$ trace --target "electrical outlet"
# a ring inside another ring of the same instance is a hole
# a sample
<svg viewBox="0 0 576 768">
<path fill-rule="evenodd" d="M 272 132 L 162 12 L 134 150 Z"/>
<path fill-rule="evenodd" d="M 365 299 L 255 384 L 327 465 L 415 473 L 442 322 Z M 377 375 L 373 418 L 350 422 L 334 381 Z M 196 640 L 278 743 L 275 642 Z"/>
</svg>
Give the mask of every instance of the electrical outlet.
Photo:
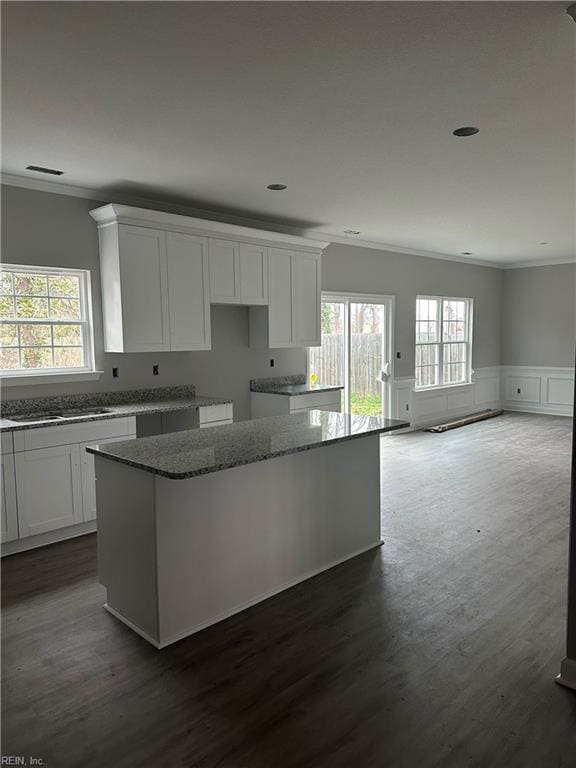
<svg viewBox="0 0 576 768">
<path fill-rule="evenodd" d="M 119 376 L 119 371 L 118 367 L 113 367 L 112 370 L 112 374 L 114 378 L 118 378 Z"/>
<path fill-rule="evenodd" d="M 517 388 L 517 394 L 521 394 L 521 389 L 519 388 Z"/>
<path fill-rule="evenodd" d="M 159 376 L 159 365 L 155 364 L 154 366 L 153 364 L 153 375 L 157 376 L 158 374 Z"/>
<path fill-rule="evenodd" d="M 401 359 L 401 354 L 398 350 L 398 352 L 396 352 L 396 357 L 397 359 Z"/>
<path fill-rule="evenodd" d="M 407 402 L 405 405 L 405 410 L 408 411 L 409 411 L 409 405 Z"/>
<path fill-rule="evenodd" d="M 274 359 L 270 359 L 270 367 L 274 367 L 275 365 L 275 361 Z"/>
</svg>

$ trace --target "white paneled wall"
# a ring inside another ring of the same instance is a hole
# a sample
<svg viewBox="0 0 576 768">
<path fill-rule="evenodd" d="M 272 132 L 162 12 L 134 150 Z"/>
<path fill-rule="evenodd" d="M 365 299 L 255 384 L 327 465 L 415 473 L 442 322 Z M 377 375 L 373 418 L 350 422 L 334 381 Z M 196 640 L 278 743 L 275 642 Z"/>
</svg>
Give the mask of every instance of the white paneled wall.
<svg viewBox="0 0 576 768">
<path fill-rule="evenodd" d="M 502 366 L 502 408 L 510 410 L 571 416 L 574 396 L 574 368 L 564 367 L 560 368 L 507 366 Z"/>
<path fill-rule="evenodd" d="M 414 388 L 415 378 L 397 378 L 392 385 L 393 417 L 409 420 L 413 428 L 428 426 L 491 408 L 502 408 L 506 410 L 570 416 L 572 412 L 574 393 L 574 368 L 549 368 L 509 366 L 495 366 L 475 369 L 471 384 L 419 391 Z"/>
</svg>

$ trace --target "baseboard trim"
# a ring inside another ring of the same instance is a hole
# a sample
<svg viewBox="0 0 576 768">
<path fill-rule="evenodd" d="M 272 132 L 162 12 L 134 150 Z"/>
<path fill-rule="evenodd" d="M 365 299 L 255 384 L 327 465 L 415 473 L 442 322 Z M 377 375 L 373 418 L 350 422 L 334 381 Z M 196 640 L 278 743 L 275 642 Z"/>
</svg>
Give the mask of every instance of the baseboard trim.
<svg viewBox="0 0 576 768">
<path fill-rule="evenodd" d="M 573 408 L 570 406 L 555 406 L 557 407 L 541 405 L 520 405 L 517 403 L 508 401 L 504 401 L 502 405 L 502 410 L 509 412 L 517 412 L 547 415 L 569 417 L 573 416 Z"/>
<path fill-rule="evenodd" d="M 143 630 L 124 616 L 118 611 L 112 607 L 106 602 L 103 607 L 110 614 L 157 649 L 162 647 L 157 640 Z"/>
<path fill-rule="evenodd" d="M 96 520 L 91 520 L 77 525 L 64 528 L 33 536 L 15 540 L 3 543 L 1 547 L 1 557 L 3 557 L 41 547 L 96 532 Z"/>
</svg>

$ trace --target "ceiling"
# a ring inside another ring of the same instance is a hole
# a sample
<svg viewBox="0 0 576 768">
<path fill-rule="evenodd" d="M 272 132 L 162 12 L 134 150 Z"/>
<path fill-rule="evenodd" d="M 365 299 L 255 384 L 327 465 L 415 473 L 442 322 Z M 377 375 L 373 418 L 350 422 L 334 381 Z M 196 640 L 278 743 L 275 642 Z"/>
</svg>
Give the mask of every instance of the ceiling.
<svg viewBox="0 0 576 768">
<path fill-rule="evenodd" d="M 285 225 L 304 234 L 342 239 L 347 228 L 362 231 L 351 242 L 452 257 L 471 251 L 470 259 L 500 264 L 571 260 L 575 252 L 575 58 L 576 25 L 564 11 L 569 2 L 266 2 L 188 2 L 102 3 L 3 2 L 3 171 L 34 179 L 40 176 L 24 170 L 30 164 L 62 169 L 66 174 L 53 182 L 96 189 L 100 196 L 164 200 Z M 480 127 L 479 135 L 457 139 L 451 131 L 466 124 Z M 275 181 L 289 185 L 286 191 L 270 192 L 265 187 Z"/>
</svg>

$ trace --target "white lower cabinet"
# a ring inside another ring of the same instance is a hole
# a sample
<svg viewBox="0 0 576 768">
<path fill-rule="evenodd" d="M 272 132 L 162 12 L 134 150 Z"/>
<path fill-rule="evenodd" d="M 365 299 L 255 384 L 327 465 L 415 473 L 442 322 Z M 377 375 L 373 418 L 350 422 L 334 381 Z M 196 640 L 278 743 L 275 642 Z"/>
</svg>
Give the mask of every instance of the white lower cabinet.
<svg viewBox="0 0 576 768">
<path fill-rule="evenodd" d="M 218 404 L 220 405 L 206 406 L 199 408 L 199 427 L 203 428 L 233 423 L 233 408 L 232 404 Z"/>
<path fill-rule="evenodd" d="M 287 415 L 304 411 L 315 410 L 338 412 L 342 411 L 341 390 L 327 390 L 298 395 L 284 395 L 256 392 L 251 392 L 251 415 L 252 419 L 270 416 Z"/>
<path fill-rule="evenodd" d="M 83 522 L 80 470 L 80 449 L 78 445 L 59 445 L 15 454 L 16 484 L 18 504 L 18 522 L 20 539 Z"/>
<path fill-rule="evenodd" d="M 18 538 L 18 523 L 16 497 L 16 488 L 14 458 L 14 454 L 10 451 L 5 450 L 3 439 L 3 450 L 1 459 L 2 473 L 1 512 L 1 527 L 0 534 L 2 543 L 14 540 Z"/>
<path fill-rule="evenodd" d="M 36 537 L 93 520 L 95 516 L 95 484 L 93 460 L 85 451 L 86 445 L 132 439 L 136 433 L 136 421 L 132 416 L 88 423 L 72 423 L 35 429 L 24 430 L 2 435 L 2 466 L 3 480 L 2 503 L 2 543 Z M 40 537 L 31 546 L 48 543 Z"/>
<path fill-rule="evenodd" d="M 137 433 L 135 416 L 87 423 L 74 423 L 2 434 L 1 540 L 3 544 L 13 542 L 3 553 L 19 551 L 63 538 L 93 531 L 96 517 L 96 497 L 94 457 L 85 450 L 89 445 L 119 442 L 135 438 Z M 151 434 L 231 423 L 233 418 L 233 404 L 221 404 L 193 409 L 154 415 L 156 420 L 145 433 Z M 93 522 L 73 531 L 64 531 L 55 538 L 41 536 L 56 530 Z M 24 546 L 16 540 L 39 537 Z"/>
</svg>

